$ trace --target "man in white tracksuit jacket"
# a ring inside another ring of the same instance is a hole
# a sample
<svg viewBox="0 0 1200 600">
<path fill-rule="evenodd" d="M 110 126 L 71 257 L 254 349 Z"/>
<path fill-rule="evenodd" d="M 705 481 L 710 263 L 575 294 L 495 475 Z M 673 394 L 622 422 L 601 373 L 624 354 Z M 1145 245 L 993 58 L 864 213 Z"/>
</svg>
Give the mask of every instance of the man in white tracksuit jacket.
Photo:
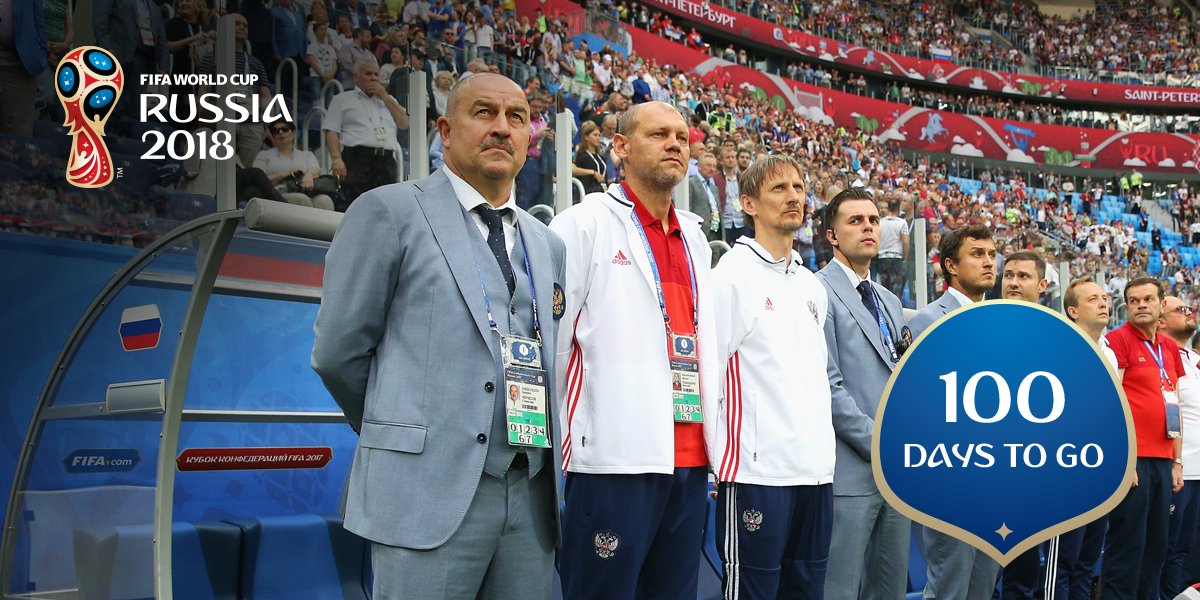
<svg viewBox="0 0 1200 600">
<path fill-rule="evenodd" d="M 835 444 L 829 383 L 826 374 L 828 352 L 823 329 L 828 307 L 827 291 L 792 248 L 793 233 L 803 224 L 805 193 L 800 164 L 790 157 L 775 155 L 755 162 L 740 178 L 744 214 L 754 219 L 755 238 L 741 237 L 713 271 L 719 358 L 727 361 L 723 405 L 718 416 L 718 453 L 712 457 L 719 480 L 717 542 L 725 567 L 725 599 L 822 598 L 831 532 Z"/>
<path fill-rule="evenodd" d="M 612 148 L 624 163 L 626 180 L 557 215 L 550 225 L 568 247 L 557 364 L 567 365 L 558 381 L 563 437 L 563 462 L 567 475 L 559 566 L 565 598 L 696 598 L 706 498 L 707 477 L 716 425 L 720 369 L 718 364 L 710 273 L 711 251 L 697 215 L 671 207 L 671 191 L 685 176 L 688 157 L 686 121 L 674 106 L 650 101 L 627 110 L 620 119 Z"/>
</svg>

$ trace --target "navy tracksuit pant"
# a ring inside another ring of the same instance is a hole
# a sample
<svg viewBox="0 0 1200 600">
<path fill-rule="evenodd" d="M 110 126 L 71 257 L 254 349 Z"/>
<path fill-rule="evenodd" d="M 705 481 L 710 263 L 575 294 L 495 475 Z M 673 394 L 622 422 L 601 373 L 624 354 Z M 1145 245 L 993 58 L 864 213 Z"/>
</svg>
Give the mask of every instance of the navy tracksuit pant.
<svg viewBox="0 0 1200 600">
<path fill-rule="evenodd" d="M 562 517 L 563 536 L 558 565 L 565 599 L 695 600 L 696 596 L 707 499 L 708 473 L 707 467 L 675 468 L 674 474 L 592 474 L 568 473 L 565 486 L 565 507 Z"/>
<path fill-rule="evenodd" d="M 822 598 L 832 529 L 832 485 L 800 486 L 767 486 L 748 484 L 722 483 L 719 488 L 717 514 L 717 546 L 725 567 L 725 598 L 750 600 L 784 598 L 818 600 Z"/>
</svg>

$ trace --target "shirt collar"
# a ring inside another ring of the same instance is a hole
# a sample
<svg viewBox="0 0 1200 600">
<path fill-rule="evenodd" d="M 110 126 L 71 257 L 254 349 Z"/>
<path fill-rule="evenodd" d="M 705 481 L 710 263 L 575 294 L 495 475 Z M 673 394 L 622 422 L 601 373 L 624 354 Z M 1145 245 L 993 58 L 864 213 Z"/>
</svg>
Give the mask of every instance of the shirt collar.
<svg viewBox="0 0 1200 600">
<path fill-rule="evenodd" d="M 622 183 L 621 187 L 626 196 L 634 205 L 634 211 L 638 218 L 644 229 L 649 230 L 652 228 L 662 229 L 661 220 L 653 216 L 648 210 L 642 202 L 632 191 L 627 184 Z M 667 234 L 669 235 L 678 233 L 682 235 L 674 206 L 669 204 L 667 217 L 668 223 Z"/>
<path fill-rule="evenodd" d="M 465 211 L 470 212 L 481 204 L 491 207 L 490 203 L 474 188 L 467 182 L 457 175 L 450 166 L 446 164 L 445 173 L 450 182 L 457 198 Z M 510 192 L 508 200 L 495 210 L 511 209 L 504 219 L 514 218 L 517 207 L 515 200 L 515 186 Z"/>
<path fill-rule="evenodd" d="M 835 256 L 833 262 L 840 266 L 856 289 L 863 282 L 868 280 L 860 276 L 850 267 L 837 258 Z"/>
<path fill-rule="evenodd" d="M 1148 338 L 1137 328 L 1129 321 L 1127 321 L 1124 326 L 1129 328 L 1130 331 L 1138 340 L 1147 342 L 1155 346 L 1159 346 L 1163 344 L 1163 339 L 1166 337 L 1165 334 L 1158 334 L 1156 331 L 1156 337 L 1153 342 Z"/>
<path fill-rule="evenodd" d="M 772 254 L 768 251 L 755 239 L 747 236 L 742 236 L 734 243 L 746 246 L 757 255 L 759 259 L 773 268 L 784 273 L 792 273 L 796 271 L 801 264 L 798 253 L 794 250 L 790 251 L 789 256 L 781 259 L 775 259 Z"/>
<path fill-rule="evenodd" d="M 961 306 L 968 306 L 975 303 L 974 301 L 969 298 L 964 294 L 960 291 L 951 286 L 947 288 L 947 293 L 949 293 L 955 298 L 956 298 Z"/>
</svg>

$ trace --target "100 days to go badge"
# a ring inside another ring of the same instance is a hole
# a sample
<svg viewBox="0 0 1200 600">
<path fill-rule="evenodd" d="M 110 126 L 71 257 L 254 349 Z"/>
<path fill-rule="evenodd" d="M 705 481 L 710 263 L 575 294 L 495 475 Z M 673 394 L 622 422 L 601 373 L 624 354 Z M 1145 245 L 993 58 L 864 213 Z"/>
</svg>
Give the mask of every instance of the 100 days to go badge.
<svg viewBox="0 0 1200 600">
<path fill-rule="evenodd" d="M 940 319 L 924 332 L 893 373 L 879 405 L 872 448 L 874 477 L 883 496 L 898 510 L 915 521 L 966 542 L 1005 565 L 1027 549 L 1106 514 L 1121 501 L 1132 484 L 1136 446 L 1128 404 L 1116 382 L 1114 370 L 1089 338 L 1062 316 L 1038 305 L 1015 301 L 993 301 L 967 307 Z"/>
</svg>

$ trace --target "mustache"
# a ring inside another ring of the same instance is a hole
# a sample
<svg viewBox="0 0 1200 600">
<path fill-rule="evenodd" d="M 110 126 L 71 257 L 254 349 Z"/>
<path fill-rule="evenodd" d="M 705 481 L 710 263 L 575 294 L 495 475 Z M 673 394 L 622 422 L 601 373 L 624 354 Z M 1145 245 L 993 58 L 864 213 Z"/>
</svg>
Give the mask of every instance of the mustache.
<svg viewBox="0 0 1200 600">
<path fill-rule="evenodd" d="M 489 137 L 480 147 L 481 152 L 496 148 L 503 148 L 511 154 L 515 154 L 515 148 L 510 139 L 497 137 Z"/>
</svg>

